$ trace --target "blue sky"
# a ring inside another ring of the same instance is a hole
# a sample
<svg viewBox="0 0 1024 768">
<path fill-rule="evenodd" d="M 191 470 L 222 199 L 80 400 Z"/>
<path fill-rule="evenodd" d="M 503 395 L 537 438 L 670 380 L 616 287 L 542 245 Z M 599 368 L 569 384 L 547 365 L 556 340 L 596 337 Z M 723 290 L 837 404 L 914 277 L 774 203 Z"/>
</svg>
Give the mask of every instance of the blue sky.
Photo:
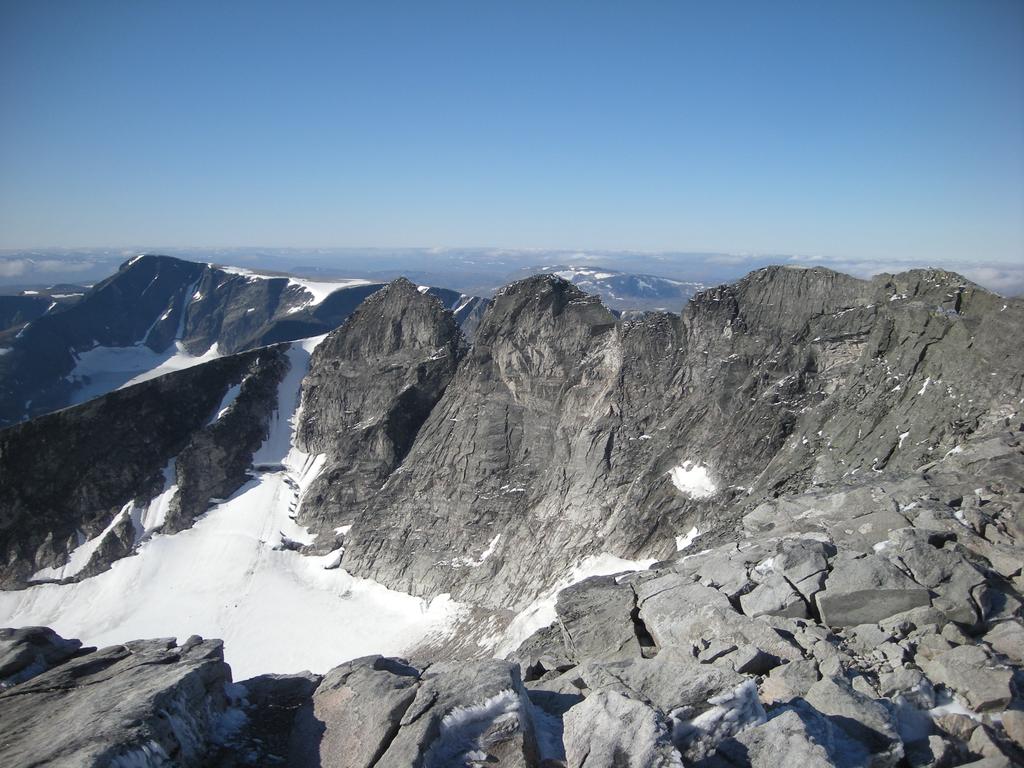
<svg viewBox="0 0 1024 768">
<path fill-rule="evenodd" d="M 0 248 L 114 246 L 476 246 L 680 250 L 804 254 L 835 258 L 1024 262 L 1024 3 L 1014 0 L 855 2 L 334 2 L 326 3 L 0 0 Z"/>
</svg>

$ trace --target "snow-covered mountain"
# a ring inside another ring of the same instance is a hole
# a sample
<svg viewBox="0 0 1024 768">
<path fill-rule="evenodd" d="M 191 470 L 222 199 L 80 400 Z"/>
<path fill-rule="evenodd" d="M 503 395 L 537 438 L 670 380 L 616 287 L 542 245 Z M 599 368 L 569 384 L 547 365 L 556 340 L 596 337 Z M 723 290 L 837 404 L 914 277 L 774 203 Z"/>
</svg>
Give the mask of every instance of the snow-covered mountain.
<svg viewBox="0 0 1024 768">
<path fill-rule="evenodd" d="M 16 723 L 0 754 L 129 764 L 202 764 L 227 751 L 249 764 L 336 765 L 635 765 L 768 766 L 797 757 L 817 766 L 955 764 L 983 754 L 1012 760 L 1020 699 L 1024 517 L 1024 302 L 995 296 L 951 273 L 929 270 L 859 280 L 822 269 L 767 268 L 695 295 L 678 314 L 651 312 L 627 321 L 559 275 L 534 275 L 498 291 L 469 341 L 444 301 L 401 278 L 375 291 L 325 337 L 238 350 L 0 431 L 0 625 L 42 625 L 106 649 L 90 652 L 41 630 L 0 633 L 0 718 Z M 89 733 L 58 712 L 61 703 L 97 713 Z M 170 315 L 144 334 L 181 337 Z M 183 305 L 169 289 L 159 314 Z M 124 697 L 120 709 L 107 709 L 103 691 Z M 193 632 L 226 639 L 225 648 L 191 637 Z M 139 637 L 178 637 L 178 642 L 128 643 Z M 196 338 L 211 337 L 197 309 Z"/>
<path fill-rule="evenodd" d="M 281 275 L 271 275 L 160 256 L 139 255 L 123 263 L 117 273 L 70 300 L 69 293 L 48 300 L 45 312 L 17 315 L 24 320 L 0 333 L 0 424 L 14 422 L 86 400 L 127 385 L 222 356 L 276 342 L 312 337 L 335 329 L 366 297 L 382 286 L 362 279 L 318 281 Z M 469 331 L 477 321 L 481 300 L 446 290 L 430 288 L 446 305 L 456 310 Z M 20 297 L 0 297 L 0 311 L 6 304 L 26 303 Z"/>
</svg>

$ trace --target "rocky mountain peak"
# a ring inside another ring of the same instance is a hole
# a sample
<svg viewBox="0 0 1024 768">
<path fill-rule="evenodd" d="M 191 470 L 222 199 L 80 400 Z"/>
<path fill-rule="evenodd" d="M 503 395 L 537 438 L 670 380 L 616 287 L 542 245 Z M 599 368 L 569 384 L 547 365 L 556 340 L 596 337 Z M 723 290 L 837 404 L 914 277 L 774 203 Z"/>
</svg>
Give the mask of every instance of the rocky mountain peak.
<svg viewBox="0 0 1024 768">
<path fill-rule="evenodd" d="M 447 310 L 437 298 L 419 290 L 416 285 L 401 276 L 367 298 L 343 325 L 330 334 L 320 347 L 317 355 L 320 360 L 375 360 L 416 350 L 428 350 L 429 355 L 444 349 L 455 355 L 462 341 L 460 332 L 451 311 Z"/>
<path fill-rule="evenodd" d="M 509 284 L 498 291 L 495 296 L 496 301 L 501 300 L 513 307 L 531 306 L 536 309 L 545 309 L 556 315 L 561 313 L 571 303 L 591 305 L 601 305 L 600 299 L 596 296 L 585 293 L 569 281 L 553 273 L 541 273 Z"/>
<path fill-rule="evenodd" d="M 709 315 L 716 322 L 727 314 L 727 327 L 769 329 L 781 335 L 796 333 L 815 317 L 868 303 L 872 294 L 870 283 L 824 268 L 803 268 L 786 265 L 767 267 L 753 272 L 734 284 L 719 286 L 697 294 L 687 306 L 684 314 L 688 323 L 701 325 Z"/>
<path fill-rule="evenodd" d="M 451 380 L 466 345 L 451 311 L 405 278 L 399 278 L 366 299 L 355 313 L 319 345 L 311 360 L 310 371 L 303 385 L 302 418 L 297 437 L 300 447 L 325 456 L 325 468 L 311 488 L 302 515 L 303 523 L 323 533 L 320 546 L 330 549 L 334 544 L 333 528 L 350 520 L 359 504 L 374 493 L 405 457 L 425 420 Z"/>
<path fill-rule="evenodd" d="M 191 267 L 201 267 L 201 264 L 162 254 L 148 253 L 142 253 L 131 257 L 120 264 L 118 268 L 118 273 L 130 270 L 149 270 L 157 268 L 161 266 L 188 265 Z"/>
<path fill-rule="evenodd" d="M 553 274 L 540 274 L 511 284 L 498 293 L 486 313 L 477 332 L 473 353 L 480 360 L 493 359 L 512 377 L 520 367 L 526 372 L 548 369 L 548 374 L 563 361 L 581 358 L 593 338 L 613 329 L 618 321 L 614 314 L 602 304 L 598 297 L 586 294 L 571 283 Z"/>
</svg>

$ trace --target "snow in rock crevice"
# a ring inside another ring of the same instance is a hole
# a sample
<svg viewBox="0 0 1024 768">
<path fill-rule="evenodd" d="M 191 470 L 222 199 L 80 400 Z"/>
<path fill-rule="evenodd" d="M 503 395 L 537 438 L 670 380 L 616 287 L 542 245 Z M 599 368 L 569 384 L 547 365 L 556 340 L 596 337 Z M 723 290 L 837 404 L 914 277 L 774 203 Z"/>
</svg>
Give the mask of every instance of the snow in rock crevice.
<svg viewBox="0 0 1024 768">
<path fill-rule="evenodd" d="M 423 764 L 425 768 L 441 768 L 487 760 L 489 743 L 484 742 L 485 734 L 492 738 L 513 735 L 520 727 L 521 698 L 515 690 L 506 689 L 477 704 L 455 707 L 443 717 L 437 737 L 424 756 Z"/>
<path fill-rule="evenodd" d="M 676 549 L 678 551 L 682 551 L 690 547 L 695 540 L 701 535 L 696 526 L 693 526 L 687 534 L 675 537 Z"/>
</svg>

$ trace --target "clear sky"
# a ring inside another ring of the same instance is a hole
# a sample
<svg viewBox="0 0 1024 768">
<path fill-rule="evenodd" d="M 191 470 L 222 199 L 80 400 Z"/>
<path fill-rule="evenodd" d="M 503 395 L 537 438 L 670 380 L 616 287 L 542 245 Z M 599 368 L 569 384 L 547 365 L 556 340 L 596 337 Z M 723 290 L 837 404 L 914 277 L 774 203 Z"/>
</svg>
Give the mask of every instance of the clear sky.
<svg viewBox="0 0 1024 768">
<path fill-rule="evenodd" d="M 307 2 L 120 0 L 0 0 L 0 247 L 85 246 L 480 246 L 765 252 L 847 257 L 1024 261 L 1024 2 L 1017 0 L 806 2 L 415 1 Z"/>
</svg>

